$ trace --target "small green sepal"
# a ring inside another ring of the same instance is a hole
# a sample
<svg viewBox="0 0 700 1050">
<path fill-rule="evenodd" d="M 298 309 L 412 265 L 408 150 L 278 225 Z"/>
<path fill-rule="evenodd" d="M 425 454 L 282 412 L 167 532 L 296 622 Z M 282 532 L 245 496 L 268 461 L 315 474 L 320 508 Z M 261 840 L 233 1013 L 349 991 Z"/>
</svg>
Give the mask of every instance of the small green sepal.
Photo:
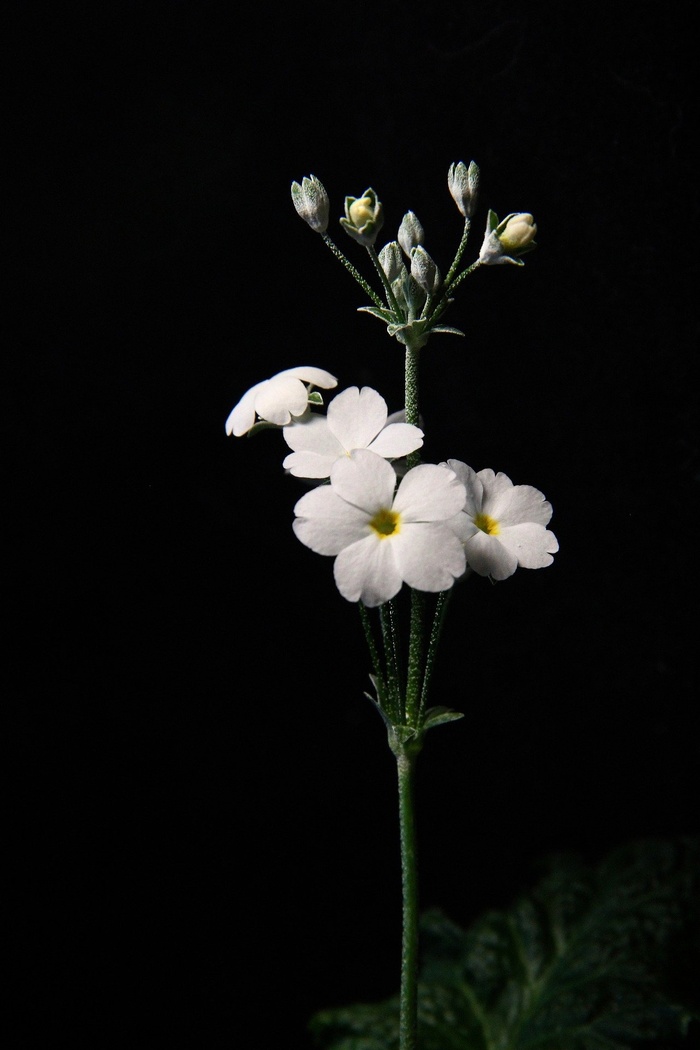
<svg viewBox="0 0 700 1050">
<path fill-rule="evenodd" d="M 323 398 L 320 392 L 316 390 L 311 390 L 313 391 L 309 391 L 308 399 L 309 404 L 319 406 L 323 406 L 324 402 Z"/>
<path fill-rule="evenodd" d="M 247 432 L 245 436 L 249 438 L 254 436 L 262 431 L 271 429 L 278 430 L 283 429 L 280 425 L 263 420 L 262 420 L 255 423 Z"/>
</svg>

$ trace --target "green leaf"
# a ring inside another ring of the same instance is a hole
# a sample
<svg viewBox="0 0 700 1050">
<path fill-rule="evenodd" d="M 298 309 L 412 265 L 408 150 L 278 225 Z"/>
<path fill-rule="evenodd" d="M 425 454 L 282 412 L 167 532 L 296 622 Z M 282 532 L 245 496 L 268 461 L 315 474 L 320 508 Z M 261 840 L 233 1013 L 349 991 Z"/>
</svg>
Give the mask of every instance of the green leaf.
<svg viewBox="0 0 700 1050">
<path fill-rule="evenodd" d="M 396 321 L 396 316 L 391 310 L 374 307 L 365 306 L 358 308 L 358 312 L 366 312 L 378 318 L 388 325 Z"/>
<path fill-rule="evenodd" d="M 445 333 L 454 334 L 465 337 L 465 333 L 458 329 L 453 327 L 440 325 L 436 325 L 429 329 L 429 334 L 438 333 Z"/>
<path fill-rule="evenodd" d="M 448 708 L 444 706 L 437 706 L 427 709 L 424 722 L 424 729 L 426 730 L 442 724 L 460 719 L 464 716 L 463 712 L 459 712 Z"/>
<path fill-rule="evenodd" d="M 421 919 L 422 964 L 418 994 L 420 1050 L 635 1050 L 679 1047 L 691 1020 L 700 1020 L 700 938 L 700 839 L 692 838 L 673 841 L 642 841 L 615 850 L 595 868 L 571 857 L 554 858 L 541 882 L 506 910 L 486 913 L 466 932 L 437 910 L 428 911 Z M 397 998 L 382 1003 L 322 1012 L 312 1019 L 310 1027 L 319 1047 L 329 1050 L 394 1050 L 398 1045 Z"/>
</svg>

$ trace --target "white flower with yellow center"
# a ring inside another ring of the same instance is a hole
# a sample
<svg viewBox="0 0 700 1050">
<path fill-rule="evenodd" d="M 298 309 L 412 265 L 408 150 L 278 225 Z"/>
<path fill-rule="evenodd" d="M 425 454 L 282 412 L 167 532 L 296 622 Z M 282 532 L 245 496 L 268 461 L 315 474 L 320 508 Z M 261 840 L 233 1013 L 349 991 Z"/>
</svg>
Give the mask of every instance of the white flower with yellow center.
<svg viewBox="0 0 700 1050">
<path fill-rule="evenodd" d="M 404 582 L 418 590 L 436 592 L 448 589 L 465 570 L 465 553 L 459 538 L 447 522 L 455 517 L 464 505 L 465 490 L 454 471 L 443 465 L 422 464 L 408 471 L 396 489 L 396 475 L 390 463 L 369 449 L 359 449 L 337 460 L 331 469 L 330 484 L 314 488 L 296 503 L 293 527 L 298 539 L 317 553 L 335 556 L 334 575 L 340 593 L 349 601 L 360 601 L 371 607 L 381 605 L 396 595 Z"/>
<path fill-rule="evenodd" d="M 465 507 L 450 523 L 463 543 L 468 566 L 478 574 L 501 581 L 512 575 L 518 566 L 529 568 L 546 567 L 553 562 L 552 556 L 559 548 L 556 536 L 545 528 L 552 516 L 552 506 L 536 488 L 526 485 L 514 485 L 505 474 L 486 469 L 476 472 L 460 460 L 448 460 L 445 465 L 453 470 L 465 487 L 467 496 Z"/>
<path fill-rule="evenodd" d="M 337 379 L 327 371 L 309 366 L 299 366 L 281 372 L 255 385 L 246 392 L 236 405 L 226 420 L 225 428 L 227 435 L 243 436 L 260 420 L 281 426 L 288 424 L 294 419 L 303 416 L 308 409 L 310 388 L 314 386 L 326 389 L 337 387 Z"/>
<path fill-rule="evenodd" d="M 406 456 L 423 445 L 423 430 L 404 422 L 388 422 L 386 402 L 377 391 L 369 387 L 359 388 L 355 386 L 343 391 L 330 402 L 325 416 L 317 414 L 284 427 L 283 436 L 293 452 L 285 458 L 282 465 L 296 477 L 319 479 L 329 477 L 333 465 L 338 458 L 349 455 L 354 449 L 367 448 L 386 459 L 394 459 Z"/>
</svg>

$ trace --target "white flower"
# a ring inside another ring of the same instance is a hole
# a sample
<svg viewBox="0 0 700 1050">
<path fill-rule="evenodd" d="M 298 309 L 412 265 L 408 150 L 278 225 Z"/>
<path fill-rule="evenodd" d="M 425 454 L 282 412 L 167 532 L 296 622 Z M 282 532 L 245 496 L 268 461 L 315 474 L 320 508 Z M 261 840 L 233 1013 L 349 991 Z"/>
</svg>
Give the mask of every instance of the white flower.
<svg viewBox="0 0 700 1050">
<path fill-rule="evenodd" d="M 301 541 L 317 553 L 335 556 L 334 577 L 340 592 L 348 601 L 360 601 L 371 607 L 381 605 L 396 595 L 404 582 L 419 590 L 436 592 L 448 589 L 465 570 L 465 554 L 459 538 L 447 523 L 464 506 L 465 490 L 454 472 L 443 465 L 422 464 L 408 471 L 395 494 L 396 474 L 387 460 L 367 449 L 359 449 L 336 461 L 331 470 L 330 484 L 317 487 L 302 497 L 295 506 L 294 532 Z"/>
<path fill-rule="evenodd" d="M 328 478 L 335 461 L 356 449 L 367 448 L 387 459 L 403 457 L 421 447 L 423 443 L 423 430 L 404 422 L 388 422 L 386 402 L 377 391 L 369 387 L 359 388 L 355 386 L 342 391 L 329 403 L 326 416 L 313 414 L 303 421 L 285 426 L 282 434 L 293 452 L 284 459 L 283 466 L 295 476 L 305 478 Z"/>
<path fill-rule="evenodd" d="M 552 506 L 536 488 L 526 485 L 514 485 L 505 474 L 486 469 L 476 472 L 463 462 L 450 459 L 445 465 L 453 470 L 466 489 L 467 496 L 465 508 L 450 523 L 463 543 L 468 566 L 480 575 L 502 580 L 513 574 L 518 566 L 526 568 L 538 568 L 550 565 L 559 548 L 556 536 L 545 528 L 552 516 Z"/>
<path fill-rule="evenodd" d="M 313 386 L 329 389 L 337 386 L 337 379 L 327 371 L 315 367 L 299 366 L 281 372 L 257 384 L 248 390 L 233 409 L 226 421 L 225 427 L 227 435 L 241 436 L 249 431 L 259 419 L 281 426 L 288 424 L 294 418 L 301 417 L 308 408 L 309 390 Z"/>
</svg>

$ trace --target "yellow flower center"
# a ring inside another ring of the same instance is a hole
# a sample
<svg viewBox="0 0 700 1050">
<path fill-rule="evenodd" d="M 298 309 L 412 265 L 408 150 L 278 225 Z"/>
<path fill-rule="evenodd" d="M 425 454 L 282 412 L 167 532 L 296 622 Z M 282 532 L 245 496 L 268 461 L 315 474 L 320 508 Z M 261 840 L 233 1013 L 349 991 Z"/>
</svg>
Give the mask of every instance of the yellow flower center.
<svg viewBox="0 0 700 1050">
<path fill-rule="evenodd" d="M 382 540 L 400 531 L 400 517 L 398 513 L 388 509 L 382 509 L 368 522 Z"/>
<path fill-rule="evenodd" d="M 354 201 L 349 207 L 349 216 L 352 222 L 358 229 L 362 228 L 365 224 L 373 218 L 372 200 L 368 197 L 364 197 Z"/>
<path fill-rule="evenodd" d="M 489 535 L 495 536 L 500 534 L 500 526 L 497 520 L 490 517 L 489 515 L 478 513 L 473 520 L 474 524 L 482 531 Z"/>
</svg>

